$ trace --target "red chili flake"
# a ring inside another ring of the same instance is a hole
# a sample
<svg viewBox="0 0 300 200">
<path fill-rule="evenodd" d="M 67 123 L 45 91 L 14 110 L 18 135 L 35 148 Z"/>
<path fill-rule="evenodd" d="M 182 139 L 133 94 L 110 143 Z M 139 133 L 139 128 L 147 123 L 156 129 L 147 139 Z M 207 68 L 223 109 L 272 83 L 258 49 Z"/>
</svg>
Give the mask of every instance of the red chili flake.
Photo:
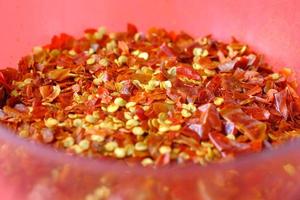
<svg viewBox="0 0 300 200">
<path fill-rule="evenodd" d="M 199 120 L 193 120 L 196 122 L 188 122 L 188 128 L 196 133 L 202 139 L 206 139 L 208 135 L 208 133 L 214 130 L 221 131 L 222 129 L 222 123 L 220 119 L 219 115 L 214 105 L 210 103 L 201 106 L 197 109 L 200 111 L 199 118 Z"/>
<path fill-rule="evenodd" d="M 259 121 L 252 118 L 244 112 L 240 108 L 236 106 L 228 105 L 220 111 L 220 113 L 224 118 L 225 119 L 235 124 L 235 127 L 244 134 L 252 140 L 261 139 L 265 137 L 267 127 L 265 123 Z"/>
<path fill-rule="evenodd" d="M 216 147 L 222 154 L 225 157 L 229 154 L 250 153 L 248 152 L 258 152 L 261 150 L 262 146 L 262 141 L 256 140 L 252 142 L 247 144 L 245 143 L 239 143 L 235 141 L 229 139 L 222 134 L 217 132 L 211 132 L 209 135 L 209 137 L 212 142 Z"/>
<path fill-rule="evenodd" d="M 127 26 L 127 32 L 129 36 L 134 36 L 138 31 L 136 26 L 132 24 L 128 23 Z"/>
<path fill-rule="evenodd" d="M 182 65 L 176 68 L 176 72 L 178 77 L 185 77 L 191 79 L 197 80 L 201 80 L 201 76 L 198 73 L 198 72 L 194 70 L 191 66 Z"/>
<path fill-rule="evenodd" d="M 288 116 L 287 98 L 287 91 L 285 90 L 283 90 L 274 94 L 275 102 L 275 107 L 278 112 L 287 120 Z"/>
</svg>

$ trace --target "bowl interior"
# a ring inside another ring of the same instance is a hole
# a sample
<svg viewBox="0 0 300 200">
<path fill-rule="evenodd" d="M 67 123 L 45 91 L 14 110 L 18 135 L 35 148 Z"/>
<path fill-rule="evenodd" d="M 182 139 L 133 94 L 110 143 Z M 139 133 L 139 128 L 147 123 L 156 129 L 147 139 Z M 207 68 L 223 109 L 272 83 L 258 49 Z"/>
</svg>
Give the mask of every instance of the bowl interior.
<svg viewBox="0 0 300 200">
<path fill-rule="evenodd" d="M 300 1 L 294 0 L 268 0 L 262 1 L 258 0 L 246 1 L 222 0 L 199 1 L 187 0 L 140 1 L 136 0 L 125 1 L 111 0 L 93 0 L 85 1 L 57 0 L 47 1 L 30 0 L 26 1 L 0 1 L 0 22 L 2 26 L 0 36 L 0 68 L 8 67 L 16 67 L 20 57 L 29 53 L 33 46 L 48 43 L 53 35 L 63 32 L 80 36 L 85 28 L 105 26 L 111 31 L 124 31 L 128 22 L 135 24 L 141 31 L 145 31 L 150 27 L 163 27 L 169 30 L 184 31 L 196 37 L 212 34 L 215 38 L 227 41 L 233 36 L 248 44 L 256 50 L 266 55 L 267 61 L 276 67 L 287 66 L 293 69 L 297 74 L 300 70 L 299 66 L 300 44 L 299 36 L 300 28 Z M 235 181 L 235 185 L 240 185 L 240 191 L 229 197 L 237 197 L 243 192 L 247 193 L 254 188 L 248 188 L 249 184 L 256 183 L 258 188 L 265 192 L 270 188 L 265 187 L 275 179 L 264 178 L 263 174 L 279 174 L 283 183 L 290 181 L 294 183 L 299 183 L 299 174 L 293 178 L 282 172 L 282 165 L 293 162 L 299 164 L 296 159 L 299 152 L 295 144 L 283 148 L 279 151 L 265 153 L 259 156 L 254 155 L 237 162 L 221 167 L 200 170 L 198 176 L 192 177 L 198 169 L 192 168 L 188 169 L 168 168 L 160 172 L 142 169 L 130 172 L 120 165 L 113 165 L 84 160 L 87 164 L 82 166 L 82 159 L 70 159 L 64 155 L 16 138 L 12 135 L 5 136 L 6 130 L 0 129 L 1 136 L 0 141 L 0 169 L 5 169 L 0 171 L 0 197 L 6 194 L 13 199 L 19 199 L 16 192 L 25 193 L 26 188 L 20 189 L 25 184 L 29 185 L 30 195 L 38 190 L 43 191 L 43 187 L 50 188 L 56 191 L 62 187 L 71 192 L 77 191 L 81 192 L 86 191 L 76 184 L 83 180 L 77 177 L 84 176 L 91 186 L 98 180 L 102 173 L 111 174 L 118 183 L 114 191 L 127 191 L 126 195 L 133 191 L 140 191 L 145 189 L 143 183 L 149 181 L 142 176 L 146 173 L 148 176 L 153 175 L 153 179 L 159 178 L 160 184 L 172 185 L 186 183 L 182 188 L 191 193 L 181 192 L 175 194 L 182 197 L 190 195 L 190 200 L 198 197 L 205 199 L 203 191 L 213 194 L 205 198 L 222 199 L 226 187 L 221 186 L 214 182 L 214 179 L 222 179 L 225 185 L 227 178 Z M 54 169 L 65 169 L 66 164 L 69 171 L 65 178 L 58 183 L 49 178 L 49 173 Z M 241 179 L 234 179 L 234 172 L 227 173 L 227 169 L 235 170 L 239 173 L 248 173 Z M 123 181 L 140 186 L 135 190 L 121 183 Z M 288 189 L 279 184 L 284 189 L 281 195 L 287 194 Z M 75 174 L 77 179 L 72 181 L 70 176 Z M 159 184 L 158 188 L 154 187 L 149 191 L 159 190 Z M 188 190 L 191 185 L 196 190 Z M 200 175 L 205 178 L 197 180 Z M 20 146 L 25 147 L 15 151 Z M 185 178 L 179 173 L 185 173 Z M 36 178 L 40 176 L 42 180 Z M 159 196 L 155 196 L 157 200 Z"/>
</svg>

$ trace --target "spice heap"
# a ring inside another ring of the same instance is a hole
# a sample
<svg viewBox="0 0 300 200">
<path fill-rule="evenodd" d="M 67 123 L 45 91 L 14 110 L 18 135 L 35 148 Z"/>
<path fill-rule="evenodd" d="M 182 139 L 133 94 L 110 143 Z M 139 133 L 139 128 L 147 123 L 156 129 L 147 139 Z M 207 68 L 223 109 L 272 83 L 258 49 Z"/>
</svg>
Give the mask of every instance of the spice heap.
<svg viewBox="0 0 300 200">
<path fill-rule="evenodd" d="M 300 135 L 300 99 L 295 91 L 296 83 L 288 80 L 291 71 L 285 67 L 278 73 L 273 72 L 270 66 L 263 62 L 262 57 L 235 39 L 229 44 L 216 41 L 209 36 L 197 40 L 185 33 L 168 32 L 163 29 L 152 28 L 145 34 L 138 32 L 135 26 L 129 24 L 126 32 L 109 33 L 103 28 L 86 30 L 83 38 L 76 39 L 66 34 L 54 37 L 49 45 L 34 48 L 32 54 L 21 59 L 18 71 L 12 68 L 2 69 L 0 79 L 1 83 L 0 92 L 1 102 L 0 121 L 22 137 L 29 138 L 72 153 L 95 157 L 112 157 L 130 162 L 135 161 L 144 165 L 165 165 L 172 162 L 183 163 L 190 162 L 202 164 L 251 152 L 259 152 L 266 148 L 270 148 Z"/>
</svg>

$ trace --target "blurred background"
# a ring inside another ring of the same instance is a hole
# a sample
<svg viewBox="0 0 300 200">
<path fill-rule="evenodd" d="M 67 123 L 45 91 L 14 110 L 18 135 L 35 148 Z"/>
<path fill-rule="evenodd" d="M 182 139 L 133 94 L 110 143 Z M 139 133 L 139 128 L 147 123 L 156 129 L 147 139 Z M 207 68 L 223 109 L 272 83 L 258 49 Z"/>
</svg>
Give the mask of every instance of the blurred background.
<svg viewBox="0 0 300 200">
<path fill-rule="evenodd" d="M 298 57 L 300 52 L 298 36 L 300 28 L 300 1 L 296 0 L 238 0 L 202 0 L 198 1 L 190 0 L 108 0 L 53 0 L 49 1 L 39 0 L 18 0 L 8 1 L 0 0 L 0 22 L 1 26 L 0 49 L 0 66 L 14 66 L 20 57 L 30 51 L 33 46 L 48 42 L 54 34 L 64 32 L 76 35 L 80 35 L 87 27 L 98 27 L 104 25 L 110 30 L 125 30 L 127 22 L 135 24 L 141 31 L 153 26 L 164 27 L 170 30 L 183 30 L 197 36 L 212 34 L 218 39 L 229 40 L 232 35 L 249 44 L 267 55 L 273 64 L 294 66 L 300 64 Z"/>
</svg>

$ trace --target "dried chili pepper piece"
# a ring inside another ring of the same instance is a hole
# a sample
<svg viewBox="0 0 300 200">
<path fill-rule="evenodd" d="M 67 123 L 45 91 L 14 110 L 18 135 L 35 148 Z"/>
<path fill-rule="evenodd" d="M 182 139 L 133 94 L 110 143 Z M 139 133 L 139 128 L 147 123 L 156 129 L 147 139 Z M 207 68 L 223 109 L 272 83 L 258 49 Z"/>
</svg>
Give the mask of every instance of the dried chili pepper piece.
<svg viewBox="0 0 300 200">
<path fill-rule="evenodd" d="M 242 109 L 235 105 L 229 105 L 221 109 L 220 113 L 224 119 L 228 120 L 230 122 L 234 123 L 235 127 L 241 132 L 251 139 L 252 140 L 263 140 L 266 136 L 266 131 L 267 127 L 266 124 L 255 119 L 254 119 L 241 110 Z"/>
<path fill-rule="evenodd" d="M 262 141 L 260 140 L 255 140 L 250 143 L 240 143 L 236 141 L 232 140 L 229 139 L 222 134 L 217 132 L 211 132 L 210 134 L 209 132 L 209 137 L 212 142 L 216 147 L 219 151 L 221 151 L 223 156 L 225 157 L 229 155 L 230 154 L 238 154 L 243 153 L 258 152 L 261 150 L 262 146 Z"/>
<path fill-rule="evenodd" d="M 187 78 L 197 80 L 201 80 L 201 76 L 199 75 L 197 71 L 196 71 L 190 66 L 181 65 L 180 67 L 179 65 L 176 69 L 177 76 L 180 77 L 182 76 Z"/>
<path fill-rule="evenodd" d="M 199 124 L 190 124 L 189 127 L 192 130 L 196 132 L 200 137 L 201 138 L 207 138 L 208 133 L 212 131 L 212 130 L 221 131 L 222 129 L 222 123 L 220 119 L 219 114 L 217 111 L 216 107 L 213 104 L 209 103 L 198 107 L 198 109 L 200 112 L 199 120 Z"/>
<path fill-rule="evenodd" d="M 286 90 L 283 90 L 274 94 L 275 106 L 276 110 L 287 120 L 289 113 L 288 115 L 287 99 L 287 95 L 288 95 Z"/>
</svg>

